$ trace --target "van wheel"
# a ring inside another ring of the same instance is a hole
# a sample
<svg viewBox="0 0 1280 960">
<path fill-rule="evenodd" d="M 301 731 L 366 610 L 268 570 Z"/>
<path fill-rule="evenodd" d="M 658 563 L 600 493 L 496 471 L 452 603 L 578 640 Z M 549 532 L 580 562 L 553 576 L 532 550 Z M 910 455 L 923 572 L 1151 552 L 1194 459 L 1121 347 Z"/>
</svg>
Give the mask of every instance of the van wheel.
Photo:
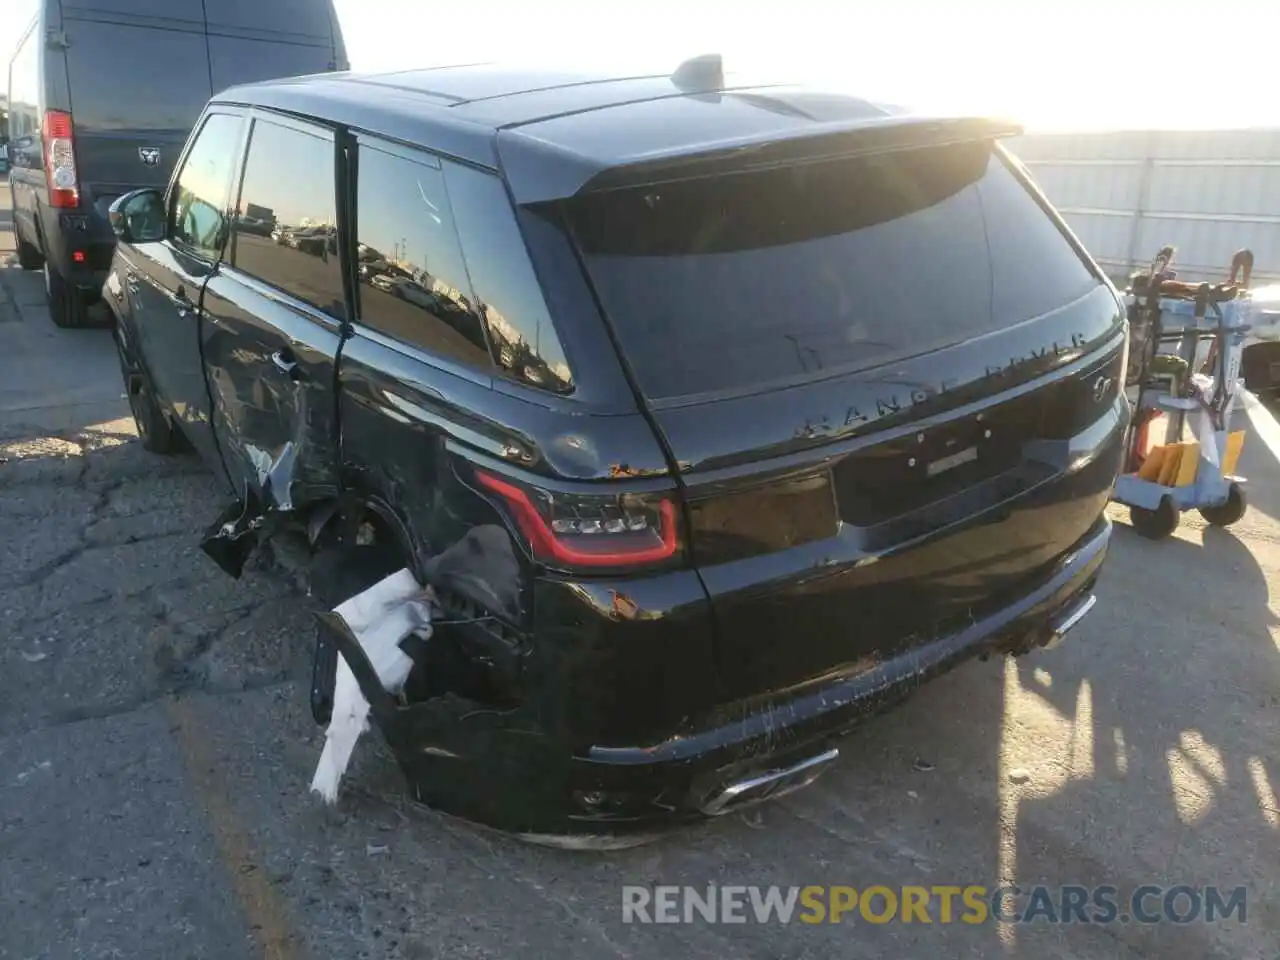
<svg viewBox="0 0 1280 960">
<path fill-rule="evenodd" d="M 1232 482 L 1229 486 L 1227 499 L 1222 505 L 1201 507 L 1198 511 L 1206 522 L 1215 526 L 1229 526 L 1240 520 L 1245 514 L 1247 507 L 1244 493 L 1239 484 Z"/>
<path fill-rule="evenodd" d="M 1171 535 L 1176 529 L 1180 520 L 1180 513 L 1170 497 L 1165 496 L 1156 509 L 1150 510 L 1136 506 L 1130 506 L 1130 519 L 1134 530 L 1141 536 L 1155 540 L 1163 539 Z"/>
<path fill-rule="evenodd" d="M 167 455 L 183 452 L 182 438 L 164 414 L 155 398 L 146 374 L 134 367 L 127 357 L 124 349 L 117 336 L 117 349 L 127 397 L 138 435 L 144 449 L 156 454 Z"/>
<path fill-rule="evenodd" d="M 44 258 L 40 253 L 38 249 L 24 239 L 19 231 L 15 219 L 14 224 L 14 230 L 17 249 L 17 257 L 19 265 L 23 270 L 32 271 L 39 270 L 44 264 Z"/>
<path fill-rule="evenodd" d="M 88 305 L 84 296 L 72 285 L 68 283 L 46 260 L 43 265 L 47 300 L 53 324 L 61 328 L 82 328 L 88 325 Z"/>
</svg>

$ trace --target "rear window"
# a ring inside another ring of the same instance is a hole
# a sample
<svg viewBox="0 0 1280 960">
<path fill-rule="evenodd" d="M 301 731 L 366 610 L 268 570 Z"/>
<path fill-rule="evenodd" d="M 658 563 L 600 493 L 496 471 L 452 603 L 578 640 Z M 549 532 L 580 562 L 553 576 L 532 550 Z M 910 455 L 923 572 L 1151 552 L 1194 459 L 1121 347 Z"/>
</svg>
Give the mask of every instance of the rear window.
<svg viewBox="0 0 1280 960">
<path fill-rule="evenodd" d="M 989 142 L 849 159 L 594 194 L 569 201 L 566 212 L 601 300 L 644 393 L 652 399 L 759 389 L 934 350 L 1047 313 L 1088 293 L 1099 281 Z"/>
</svg>

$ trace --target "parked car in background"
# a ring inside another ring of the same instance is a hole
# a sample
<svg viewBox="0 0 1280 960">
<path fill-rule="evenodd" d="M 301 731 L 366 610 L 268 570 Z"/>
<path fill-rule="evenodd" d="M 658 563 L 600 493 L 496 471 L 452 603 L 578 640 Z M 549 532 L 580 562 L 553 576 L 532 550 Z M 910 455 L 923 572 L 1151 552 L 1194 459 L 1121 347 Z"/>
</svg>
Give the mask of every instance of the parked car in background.
<svg viewBox="0 0 1280 960">
<path fill-rule="evenodd" d="M 41 0 L 38 13 L 23 35 L 8 67 L 14 229 L 20 264 L 27 270 L 43 269 L 53 322 L 66 328 L 84 325 L 87 306 L 99 297 L 115 241 L 106 214 L 114 198 L 137 187 L 162 187 L 168 181 L 186 137 L 209 97 L 225 87 L 254 80 L 347 69 L 345 46 L 331 0 L 292 0 L 288 4 L 255 0 L 165 0 L 94 0 L 89 4 Z"/>
<path fill-rule="evenodd" d="M 1119 295 L 998 141 L 1009 129 L 990 120 L 902 116 L 855 98 L 783 88 L 734 88 L 707 69 L 625 78 L 475 67 L 244 85 L 212 98 L 169 188 L 125 194 L 111 208 L 120 239 L 108 284 L 127 391 L 146 447 L 164 453 L 183 435 L 217 473 L 232 500 L 204 547 L 236 576 L 257 530 L 296 521 L 320 552 L 356 563 L 362 588 L 403 565 L 431 584 L 446 616 L 423 649 L 403 701 L 380 689 L 371 669 L 354 671 L 421 800 L 519 833 L 608 835 L 724 813 L 807 784 L 836 757 L 839 737 L 874 711 L 978 654 L 1023 653 L 1059 639 L 1089 610 L 1112 530 L 1105 513 L 1130 416 L 1122 388 L 1128 328 Z M 322 258 L 234 228 L 252 202 L 287 222 L 336 224 L 334 253 Z M 467 539 L 472 572 L 431 566 L 442 551 Z"/>
<path fill-rule="evenodd" d="M 1280 392 L 1280 283 L 1254 289 L 1251 293 L 1256 312 L 1253 328 L 1249 331 L 1242 354 L 1240 374 L 1249 390 L 1257 395 L 1273 398 Z"/>
<path fill-rule="evenodd" d="M 0 174 L 7 174 L 9 169 L 8 147 L 7 143 L 0 143 Z"/>
</svg>

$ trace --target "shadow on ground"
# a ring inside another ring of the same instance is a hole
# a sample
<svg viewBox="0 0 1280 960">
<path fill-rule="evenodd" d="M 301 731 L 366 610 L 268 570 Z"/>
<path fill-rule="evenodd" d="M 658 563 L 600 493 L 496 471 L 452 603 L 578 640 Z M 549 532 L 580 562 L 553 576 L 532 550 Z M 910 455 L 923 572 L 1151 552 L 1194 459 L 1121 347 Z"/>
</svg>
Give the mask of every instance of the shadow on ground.
<svg viewBox="0 0 1280 960">
<path fill-rule="evenodd" d="M 1188 958 L 1262 956 L 1280 940 L 1276 907 L 1280 680 L 1268 583 L 1276 568 L 1274 524 L 1263 514 L 1231 533 L 1186 522 L 1176 539 L 1150 544 L 1119 523 L 1095 611 L 1060 649 L 1013 661 L 971 664 L 921 689 L 915 698 L 844 740 L 839 766 L 803 793 L 623 853 L 578 854 L 532 847 L 428 812 L 408 799 L 402 779 L 375 735 L 361 743 L 337 810 L 326 810 L 306 791 L 323 738 L 305 710 L 309 602 L 272 571 L 254 570 L 237 584 L 199 553 L 195 536 L 221 504 L 209 474 L 190 458 L 155 458 L 141 450 L 126 423 L 90 430 L 9 434 L 0 451 L 0 516 L 11 541 L 0 571 L 0 604 L 11 624 L 1 656 L 0 741 L 52 727 L 65 739 L 92 724 L 163 708 L 187 773 L 181 791 L 218 839 L 219 871 L 248 927 L 269 932 L 280 956 L 475 957 L 539 956 L 604 957 L 1115 957 Z M 747 923 L 623 924 L 623 885 L 813 885 L 995 888 L 1005 883 L 1118 887 L 1121 901 L 1138 884 L 1247 887 L 1247 923 L 965 924 L 959 902 L 949 924 L 933 900 L 929 921 L 870 923 L 855 906 L 841 924 L 769 924 Z M 43 875 L 50 904 L 86 858 L 109 858 L 110 831 L 67 836 L 48 822 L 39 850 L 27 841 L 7 849 L 53 865 Z M 7 936 L 36 954 L 50 943 L 38 910 L 21 913 L 1 898 Z M 27 807 L 25 829 L 40 830 L 41 809 Z M 156 826 L 146 842 L 182 844 Z M 68 924 L 65 944 L 84 947 Z M 95 944 L 114 942 L 95 926 Z"/>
</svg>

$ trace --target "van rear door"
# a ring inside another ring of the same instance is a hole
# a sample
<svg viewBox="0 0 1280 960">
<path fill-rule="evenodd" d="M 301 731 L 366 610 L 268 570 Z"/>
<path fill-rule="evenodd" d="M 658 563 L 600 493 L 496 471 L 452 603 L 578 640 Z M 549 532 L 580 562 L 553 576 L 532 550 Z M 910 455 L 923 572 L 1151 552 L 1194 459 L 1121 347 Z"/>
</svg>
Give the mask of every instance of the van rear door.
<svg viewBox="0 0 1280 960">
<path fill-rule="evenodd" d="M 284 77 L 318 73 L 347 68 L 344 44 L 330 0 L 221 0 L 207 4 L 208 43 L 212 89 L 216 93 L 234 85 Z"/>
<path fill-rule="evenodd" d="M 119 195 L 138 186 L 165 187 L 191 127 L 211 95 L 203 30 L 202 0 L 65 0 L 62 4 L 66 75 L 75 130 L 76 159 L 82 197 L 105 218 L 108 205 Z M 60 60 L 51 49 L 45 61 L 51 71 Z"/>
</svg>

